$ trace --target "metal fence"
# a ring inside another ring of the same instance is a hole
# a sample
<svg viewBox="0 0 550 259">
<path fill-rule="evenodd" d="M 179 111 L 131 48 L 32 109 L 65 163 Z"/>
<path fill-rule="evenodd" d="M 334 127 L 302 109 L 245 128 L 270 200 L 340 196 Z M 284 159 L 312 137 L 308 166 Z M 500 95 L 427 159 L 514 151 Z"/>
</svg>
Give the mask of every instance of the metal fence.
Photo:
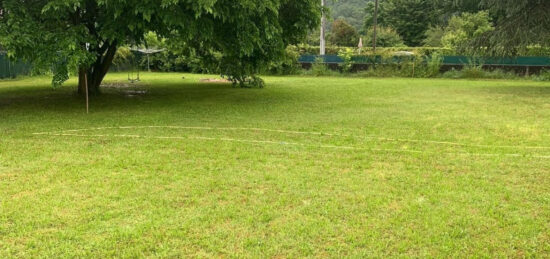
<svg viewBox="0 0 550 259">
<path fill-rule="evenodd" d="M 29 75 L 30 73 L 31 67 L 30 65 L 20 61 L 15 61 L 17 62 L 12 61 L 4 54 L 0 53 L 0 79 L 13 78 L 14 78 L 20 75 Z"/>
</svg>

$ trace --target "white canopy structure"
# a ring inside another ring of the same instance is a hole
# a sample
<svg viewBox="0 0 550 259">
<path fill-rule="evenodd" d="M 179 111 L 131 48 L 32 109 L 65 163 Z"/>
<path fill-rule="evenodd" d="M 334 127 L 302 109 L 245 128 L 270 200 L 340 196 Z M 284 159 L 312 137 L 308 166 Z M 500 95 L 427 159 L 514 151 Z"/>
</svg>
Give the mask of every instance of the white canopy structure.
<svg viewBox="0 0 550 259">
<path fill-rule="evenodd" d="M 150 59 L 149 55 L 158 53 L 163 52 L 166 50 L 164 49 L 141 49 L 133 48 L 135 49 L 131 49 L 131 51 L 138 52 L 146 55 L 147 57 L 148 71 L 151 72 L 150 67 Z"/>
</svg>

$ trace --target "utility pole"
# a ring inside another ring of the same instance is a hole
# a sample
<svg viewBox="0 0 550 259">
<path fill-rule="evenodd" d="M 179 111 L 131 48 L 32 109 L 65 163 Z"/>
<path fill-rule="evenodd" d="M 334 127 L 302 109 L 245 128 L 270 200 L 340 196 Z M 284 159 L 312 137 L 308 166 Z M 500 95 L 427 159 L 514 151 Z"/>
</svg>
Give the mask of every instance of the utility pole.
<svg viewBox="0 0 550 259">
<path fill-rule="evenodd" d="M 150 65 L 150 58 L 149 54 L 147 54 L 147 58 L 148 72 L 151 72 Z"/>
<path fill-rule="evenodd" d="M 373 21 L 373 26 L 374 24 L 373 31 L 373 54 L 377 53 L 376 52 L 376 48 L 377 44 L 376 45 L 377 37 L 377 22 L 378 14 L 379 0 L 375 0 L 375 7 Z"/>
<path fill-rule="evenodd" d="M 321 0 L 322 12 L 321 24 L 320 33 L 320 55 L 323 56 L 326 54 L 326 47 L 325 36 L 326 18 L 325 11 L 324 9 L 326 4 L 326 0 Z"/>
</svg>

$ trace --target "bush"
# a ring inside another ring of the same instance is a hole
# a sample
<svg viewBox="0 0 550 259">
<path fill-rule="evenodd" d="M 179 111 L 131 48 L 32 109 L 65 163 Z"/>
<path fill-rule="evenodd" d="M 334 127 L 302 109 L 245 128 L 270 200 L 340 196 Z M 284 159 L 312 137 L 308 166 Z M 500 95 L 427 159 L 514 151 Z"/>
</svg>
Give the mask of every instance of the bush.
<svg viewBox="0 0 550 259">
<path fill-rule="evenodd" d="M 377 30 L 377 37 L 376 41 L 377 47 L 406 47 L 400 35 L 393 29 L 389 27 L 379 27 Z M 368 45 L 372 45 L 373 40 L 373 36 L 374 32 L 372 27 L 371 29 L 367 31 L 367 35 L 364 39 L 364 44 Z"/>
<path fill-rule="evenodd" d="M 415 56 L 409 56 L 405 58 L 402 58 L 401 62 L 395 65 L 396 76 L 401 77 L 423 77 L 424 71 L 423 60 L 421 57 Z"/>
<path fill-rule="evenodd" d="M 434 26 L 436 27 L 431 27 L 425 32 L 426 39 L 424 39 L 423 44 L 426 47 L 441 47 L 443 46 L 441 41 L 445 33 L 445 31 L 442 27 L 438 26 Z"/>
<path fill-rule="evenodd" d="M 470 59 L 469 64 L 465 66 L 461 72 L 462 72 L 463 78 L 485 78 L 485 71 L 483 70 L 483 66 L 480 62 L 476 62 L 474 57 L 474 59 Z"/>
<path fill-rule="evenodd" d="M 508 72 L 501 69 L 496 69 L 492 71 L 486 71 L 482 70 L 480 66 L 472 66 L 468 65 L 470 66 L 465 66 L 463 70 L 457 70 L 453 69 L 444 73 L 441 77 L 445 78 L 456 79 L 515 79 L 520 78 L 516 74 L 512 72 Z"/>
<path fill-rule="evenodd" d="M 539 81 L 550 81 L 550 70 L 547 70 L 545 69 L 541 71 L 539 75 L 534 77 L 534 80 Z"/>
<path fill-rule="evenodd" d="M 305 75 L 322 76 L 326 76 L 338 74 L 338 72 L 330 70 L 327 64 L 324 63 L 324 59 L 319 57 L 315 61 L 312 65 L 311 70 L 307 71 L 304 72 Z"/>
<path fill-rule="evenodd" d="M 269 68 L 264 73 L 276 75 L 290 75 L 299 74 L 301 67 L 298 61 L 300 54 L 296 46 L 291 45 L 286 48 L 284 57 L 278 61 L 271 62 Z"/>
<path fill-rule="evenodd" d="M 435 52 L 432 56 L 428 58 L 425 70 L 425 76 L 428 77 L 437 77 L 440 73 L 441 67 L 443 62 L 443 58 L 439 53 Z"/>
<path fill-rule="evenodd" d="M 424 73 L 423 70 L 423 59 L 416 56 L 405 56 L 397 60 L 393 57 L 387 57 L 383 58 L 381 63 L 371 67 L 366 71 L 362 71 L 357 73 L 357 77 L 423 77 Z"/>
<path fill-rule="evenodd" d="M 384 47 L 380 48 L 377 48 L 376 55 L 391 56 L 396 52 L 401 52 L 405 51 L 414 53 L 415 55 L 424 56 L 430 56 L 434 53 L 438 53 L 441 55 L 455 55 L 454 50 L 448 48 L 434 47 Z M 314 46 L 303 44 L 299 44 L 297 48 L 300 55 L 318 55 L 320 50 L 319 46 Z M 326 55 L 337 55 L 344 47 L 331 46 L 327 46 L 326 51 Z M 362 53 L 365 55 L 372 55 L 372 46 L 362 48 Z M 356 46 L 351 49 L 356 53 L 360 52 Z M 366 42 L 364 40 L 364 45 Z"/>
<path fill-rule="evenodd" d="M 222 78 L 224 78 L 232 82 L 233 87 L 250 88 L 264 88 L 265 84 L 265 81 L 259 77 L 255 76 L 222 76 Z"/>
<path fill-rule="evenodd" d="M 342 19 L 338 19 L 333 22 L 331 32 L 329 38 L 330 42 L 335 45 L 340 46 L 348 46 L 346 47 L 356 46 L 359 40 L 359 36 L 355 28 L 344 20 Z"/>
<path fill-rule="evenodd" d="M 482 11 L 474 14 L 470 13 L 464 13 L 458 16 L 455 16 L 451 18 L 443 36 L 441 41 L 444 46 L 455 49 L 464 45 L 479 36 L 487 32 L 494 30 L 488 11 Z"/>
<path fill-rule="evenodd" d="M 377 48 L 377 54 L 388 55 L 401 51 L 413 52 L 417 55 L 424 56 L 429 56 L 436 52 L 443 56 L 451 56 L 461 54 L 452 48 L 440 47 L 427 47 L 383 47 Z M 550 56 L 550 48 L 538 46 L 529 46 L 527 49 L 518 50 L 518 56 Z M 296 46 L 300 55 L 318 55 L 320 47 L 316 45 L 300 44 Z M 336 55 L 345 47 L 332 46 L 326 46 L 326 55 Z M 372 49 L 367 40 L 364 40 L 365 47 L 361 50 L 365 55 L 372 54 Z M 353 47 L 354 52 L 358 52 L 358 47 Z"/>
<path fill-rule="evenodd" d="M 463 78 L 462 75 L 461 71 L 457 70 L 453 68 L 454 69 L 450 69 L 452 70 L 447 71 L 440 76 L 444 78 L 454 79 L 458 79 Z"/>
<path fill-rule="evenodd" d="M 342 72 L 348 73 L 351 72 L 352 66 L 353 68 L 353 63 L 352 59 L 354 54 L 353 50 L 351 48 L 347 48 L 340 51 L 339 56 L 345 61 L 340 66 L 342 70 Z"/>
<path fill-rule="evenodd" d="M 550 56 L 550 47 L 543 47 L 535 45 L 536 46 L 530 46 L 526 48 L 528 49 L 520 50 L 518 54 L 518 55 L 525 56 Z"/>
<path fill-rule="evenodd" d="M 486 71 L 485 74 L 485 78 L 492 79 L 515 79 L 519 76 L 512 72 L 508 72 L 501 69 L 496 69 L 492 71 Z"/>
<path fill-rule="evenodd" d="M 368 70 L 359 72 L 354 76 L 361 77 L 396 77 L 400 76 L 400 72 L 398 68 L 396 66 L 390 65 L 378 65 L 375 67 L 370 67 Z"/>
</svg>

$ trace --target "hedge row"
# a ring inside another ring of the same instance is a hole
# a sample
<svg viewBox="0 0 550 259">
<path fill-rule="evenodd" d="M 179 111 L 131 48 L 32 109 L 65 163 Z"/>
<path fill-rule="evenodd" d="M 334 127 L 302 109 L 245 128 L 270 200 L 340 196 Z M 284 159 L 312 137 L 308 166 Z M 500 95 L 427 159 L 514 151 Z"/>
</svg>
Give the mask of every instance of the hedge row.
<svg viewBox="0 0 550 259">
<path fill-rule="evenodd" d="M 384 56 L 389 55 L 393 55 L 397 52 L 411 52 L 419 56 L 430 56 L 435 53 L 446 56 L 453 56 L 465 53 L 458 53 L 454 50 L 449 48 L 433 47 L 382 47 L 376 49 L 376 54 Z M 550 48 L 536 47 L 530 47 L 526 50 L 518 53 L 518 56 L 550 56 Z M 302 55 L 318 55 L 320 52 L 320 47 L 302 44 L 295 46 L 296 50 Z M 337 55 L 350 47 L 326 46 L 326 55 Z M 372 47 L 361 48 L 361 53 L 367 55 L 372 55 L 373 51 Z M 352 48 L 355 54 L 360 52 L 359 48 L 356 47 Z"/>
</svg>

